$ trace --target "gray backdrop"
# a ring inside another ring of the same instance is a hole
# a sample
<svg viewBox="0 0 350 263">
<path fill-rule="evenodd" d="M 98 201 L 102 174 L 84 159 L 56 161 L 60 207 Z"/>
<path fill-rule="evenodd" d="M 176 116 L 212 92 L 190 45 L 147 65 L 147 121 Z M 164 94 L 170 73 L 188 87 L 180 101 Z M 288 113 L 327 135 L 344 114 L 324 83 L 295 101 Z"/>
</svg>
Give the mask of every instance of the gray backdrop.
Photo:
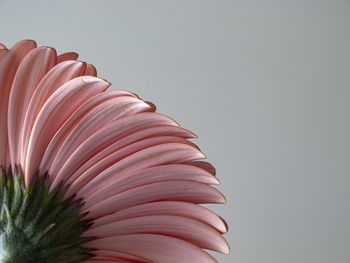
<svg viewBox="0 0 350 263">
<path fill-rule="evenodd" d="M 25 38 L 35 39 L 39 44 L 57 47 L 59 52 L 78 51 L 81 59 L 97 65 L 100 76 L 113 82 L 113 87 L 129 90 L 156 104 L 159 112 L 172 116 L 184 127 L 193 131 L 200 137 L 196 142 L 215 166 L 222 184 L 219 188 L 226 195 L 228 202 L 226 206 L 210 206 L 228 221 L 230 230 L 226 237 L 231 246 L 231 254 L 227 256 L 216 255 L 220 262 L 260 263 L 349 263 L 350 259 L 350 26 L 350 1 L 331 0 L 327 1 L 270 1 L 266 0 L 214 1 L 15 1 L 0 1 L 0 41 L 8 45 Z"/>
</svg>

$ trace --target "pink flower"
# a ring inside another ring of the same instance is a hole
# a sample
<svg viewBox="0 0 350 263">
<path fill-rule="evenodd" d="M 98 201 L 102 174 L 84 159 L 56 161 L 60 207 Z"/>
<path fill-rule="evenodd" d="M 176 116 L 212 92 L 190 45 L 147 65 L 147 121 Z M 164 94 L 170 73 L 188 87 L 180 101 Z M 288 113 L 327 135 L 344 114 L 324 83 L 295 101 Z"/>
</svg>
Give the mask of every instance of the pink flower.
<svg viewBox="0 0 350 263">
<path fill-rule="evenodd" d="M 215 169 L 208 162 L 202 161 L 205 157 L 196 145 L 187 139 L 196 138 L 193 133 L 180 127 L 173 119 L 155 112 L 155 106 L 126 91 L 118 90 L 108 90 L 110 83 L 97 77 L 95 68 L 91 65 L 77 60 L 76 52 L 57 55 L 55 49 L 48 47 L 38 47 L 34 41 L 24 39 L 8 49 L 0 43 L 0 164 L 2 168 L 0 187 L 2 206 L 0 217 L 0 262 L 7 262 L 181 262 L 217 262 L 204 249 L 212 250 L 227 254 L 230 248 L 222 235 L 228 230 L 225 222 L 213 212 L 199 205 L 206 203 L 225 203 L 225 199 L 221 193 L 210 185 L 220 184 L 215 175 Z"/>
</svg>

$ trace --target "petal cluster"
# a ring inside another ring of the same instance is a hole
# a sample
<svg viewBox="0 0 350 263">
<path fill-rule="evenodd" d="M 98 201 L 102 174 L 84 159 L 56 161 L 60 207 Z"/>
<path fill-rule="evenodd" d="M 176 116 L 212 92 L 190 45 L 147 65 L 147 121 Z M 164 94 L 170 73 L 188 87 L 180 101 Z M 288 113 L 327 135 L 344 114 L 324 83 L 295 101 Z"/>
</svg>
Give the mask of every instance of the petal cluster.
<svg viewBox="0 0 350 263">
<path fill-rule="evenodd" d="M 50 191 L 60 186 L 66 190 L 65 198 L 71 197 L 84 202 L 81 213 L 87 213 L 86 218 L 95 222 L 82 236 L 97 238 L 86 243 L 85 247 L 96 249 L 94 256 L 85 262 L 199 262 L 217 262 L 205 249 L 227 254 L 230 250 L 222 234 L 228 230 L 225 222 L 214 213 L 199 204 L 212 203 L 226 203 L 223 195 L 211 185 L 220 184 L 215 176 L 215 169 L 207 162 L 200 159 L 206 158 L 198 147 L 187 139 L 195 138 L 194 134 L 182 128 L 172 119 L 156 112 L 153 104 L 142 100 L 134 94 L 121 90 L 107 90 L 111 84 L 98 77 L 95 68 L 91 65 L 77 60 L 78 55 L 74 53 L 57 54 L 55 49 L 48 47 L 38 47 L 33 40 L 23 40 L 8 48 L 0 44 L 0 165 L 5 169 L 22 166 L 25 184 L 29 185 L 37 171 L 49 174 Z"/>
</svg>

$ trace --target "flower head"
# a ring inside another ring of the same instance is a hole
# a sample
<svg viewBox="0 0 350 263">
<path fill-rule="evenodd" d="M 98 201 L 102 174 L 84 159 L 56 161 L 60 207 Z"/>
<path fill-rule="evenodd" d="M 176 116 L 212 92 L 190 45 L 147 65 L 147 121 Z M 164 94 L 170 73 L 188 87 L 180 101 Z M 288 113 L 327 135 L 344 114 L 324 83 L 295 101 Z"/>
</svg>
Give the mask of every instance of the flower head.
<svg viewBox="0 0 350 263">
<path fill-rule="evenodd" d="M 111 84 L 98 77 L 93 65 L 78 61 L 76 52 L 57 55 L 55 49 L 48 47 L 38 47 L 34 41 L 24 39 L 8 49 L 0 43 L 0 200 L 1 204 L 0 219 L 0 262 L 192 262 L 217 262 L 204 249 L 225 253 L 229 251 L 228 244 L 222 236 L 228 229 L 225 223 L 217 214 L 199 205 L 206 203 L 225 203 L 225 199 L 221 193 L 211 186 L 219 183 L 215 176 L 215 169 L 208 162 L 202 161 L 205 157 L 198 147 L 187 139 L 195 138 L 194 134 L 182 128 L 172 119 L 156 112 L 153 104 L 142 100 L 134 94 L 120 90 L 107 90 Z"/>
</svg>

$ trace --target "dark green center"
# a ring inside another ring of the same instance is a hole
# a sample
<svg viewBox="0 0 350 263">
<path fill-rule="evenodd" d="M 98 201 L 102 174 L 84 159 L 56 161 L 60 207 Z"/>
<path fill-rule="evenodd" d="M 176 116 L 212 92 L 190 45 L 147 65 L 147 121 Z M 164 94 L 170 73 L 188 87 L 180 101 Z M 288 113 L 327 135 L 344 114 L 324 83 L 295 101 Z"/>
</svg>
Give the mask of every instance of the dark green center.
<svg viewBox="0 0 350 263">
<path fill-rule="evenodd" d="M 90 250 L 80 246 L 92 238 L 82 238 L 81 235 L 90 226 L 91 222 L 82 219 L 84 215 L 78 213 L 83 204 L 81 200 L 73 200 L 73 197 L 63 200 L 65 190 L 58 186 L 54 191 L 48 192 L 48 175 L 40 176 L 36 175 L 28 187 L 25 187 L 22 174 L 18 168 L 13 175 L 11 171 L 6 174 L 3 169 L 0 169 L 0 202 L 1 206 L 0 215 L 0 263 L 42 263 L 70 263 L 83 261 L 85 259 L 91 257 Z"/>
</svg>

